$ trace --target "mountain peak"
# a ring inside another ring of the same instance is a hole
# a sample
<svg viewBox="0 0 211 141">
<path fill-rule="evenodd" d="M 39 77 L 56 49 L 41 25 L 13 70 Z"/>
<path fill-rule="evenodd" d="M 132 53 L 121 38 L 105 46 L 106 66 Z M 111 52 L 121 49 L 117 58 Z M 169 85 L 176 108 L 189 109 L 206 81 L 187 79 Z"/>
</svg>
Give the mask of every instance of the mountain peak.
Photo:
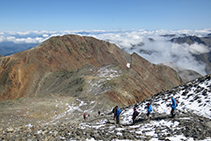
<svg viewBox="0 0 211 141">
<path fill-rule="evenodd" d="M 182 83 L 180 78 L 174 70 L 166 66 L 155 65 L 142 58 L 135 53 L 131 55 L 125 52 L 115 45 L 108 42 L 90 37 L 75 35 L 67 35 L 61 36 L 53 37 L 33 48 L 13 55 L 2 58 L 0 70 L 0 85 L 2 89 L 0 91 L 0 101 L 15 99 L 22 97 L 41 96 L 49 93 L 53 94 L 57 94 L 86 97 L 89 95 L 95 96 L 94 91 L 87 91 L 89 86 L 93 89 L 89 82 L 102 81 L 101 85 L 96 92 L 102 93 L 101 97 L 107 96 L 105 97 L 111 98 L 109 101 L 115 100 L 111 97 L 115 96 L 121 104 L 130 104 L 144 99 L 160 91 L 169 89 Z M 102 70 L 102 68 L 109 66 L 107 71 L 111 71 L 114 70 L 118 72 L 123 72 L 117 77 L 97 77 L 95 76 L 98 71 Z M 130 68 L 126 67 L 129 62 Z M 128 95 L 122 95 L 122 92 Z"/>
</svg>

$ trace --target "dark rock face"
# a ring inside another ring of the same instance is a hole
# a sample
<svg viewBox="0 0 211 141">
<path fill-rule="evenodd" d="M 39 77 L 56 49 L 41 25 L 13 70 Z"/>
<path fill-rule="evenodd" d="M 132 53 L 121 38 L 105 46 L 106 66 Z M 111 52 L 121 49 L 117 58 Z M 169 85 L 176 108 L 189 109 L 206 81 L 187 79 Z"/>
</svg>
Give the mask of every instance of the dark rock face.
<svg viewBox="0 0 211 141">
<path fill-rule="evenodd" d="M 171 39 L 171 42 L 174 42 L 179 44 L 186 43 L 190 45 L 196 43 L 210 46 L 204 41 L 203 42 L 203 37 L 202 39 L 196 36 L 186 36 L 184 37 L 180 37 Z"/>
<path fill-rule="evenodd" d="M 154 65 L 150 63 L 136 54 L 127 54 L 115 45 L 105 41 L 95 39 L 91 37 L 85 37 L 74 35 L 67 35 L 60 37 L 53 37 L 36 47 L 29 50 L 1 58 L 0 75 L 0 101 L 16 99 L 22 97 L 34 97 L 52 93 L 50 94 L 58 93 L 72 96 L 87 95 L 87 90 L 90 86 L 88 82 L 92 82 L 97 79 L 95 76 L 96 72 L 100 71 L 104 67 L 110 66 L 110 70 L 114 69 L 119 72 L 118 77 L 115 77 L 115 81 L 107 80 L 100 88 L 100 92 L 107 96 L 106 97 L 111 98 L 115 95 L 115 102 L 128 104 L 131 104 L 144 99 L 154 94 L 163 90 L 169 89 L 180 84 L 181 84 L 181 79 L 173 69 L 163 66 Z M 123 91 L 126 95 L 121 95 Z M 130 67 L 125 66 L 129 63 Z M 95 95 L 94 92 L 89 95 Z"/>
</svg>

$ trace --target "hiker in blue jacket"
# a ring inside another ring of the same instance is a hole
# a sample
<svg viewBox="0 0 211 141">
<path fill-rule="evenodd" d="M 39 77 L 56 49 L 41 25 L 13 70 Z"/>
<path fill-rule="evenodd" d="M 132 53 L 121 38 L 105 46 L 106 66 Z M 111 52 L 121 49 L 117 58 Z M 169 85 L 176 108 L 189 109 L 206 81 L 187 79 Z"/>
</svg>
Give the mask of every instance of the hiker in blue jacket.
<svg viewBox="0 0 211 141">
<path fill-rule="evenodd" d="M 116 111 L 116 115 L 115 113 L 116 117 L 116 124 L 119 124 L 119 118 L 121 111 L 118 107 L 117 105 L 116 108 L 117 106 Z"/>
<path fill-rule="evenodd" d="M 171 107 L 172 105 L 171 113 L 172 117 L 174 117 L 175 116 L 174 111 L 175 109 L 176 111 L 177 104 L 175 99 L 173 98 L 171 98 L 172 102 L 172 103 Z"/>
<path fill-rule="evenodd" d="M 150 103 L 148 103 L 146 108 L 147 110 L 147 115 L 149 121 L 151 110 L 152 109 Z"/>
</svg>

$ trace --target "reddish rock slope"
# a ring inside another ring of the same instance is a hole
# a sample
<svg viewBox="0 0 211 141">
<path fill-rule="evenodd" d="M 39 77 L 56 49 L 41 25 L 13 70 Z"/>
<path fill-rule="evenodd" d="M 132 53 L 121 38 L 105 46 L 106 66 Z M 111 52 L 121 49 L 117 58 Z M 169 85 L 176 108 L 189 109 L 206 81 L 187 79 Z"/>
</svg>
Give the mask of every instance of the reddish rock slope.
<svg viewBox="0 0 211 141">
<path fill-rule="evenodd" d="M 112 65 L 118 67 L 123 73 L 124 77 L 119 77 L 115 87 L 111 90 L 107 91 L 102 95 L 114 101 L 126 104 L 130 104 L 144 99 L 163 90 L 169 89 L 180 84 L 181 84 L 181 79 L 174 70 L 168 67 L 152 64 L 136 54 L 131 55 L 124 52 L 115 45 L 108 42 L 89 37 L 84 37 L 76 35 L 66 35 L 51 38 L 34 48 L 23 52 L 0 58 L 0 101 L 16 99 L 22 97 L 29 97 L 37 96 L 42 94 L 41 90 L 43 90 L 46 83 L 50 83 L 54 84 L 57 79 L 47 81 L 46 76 L 55 72 L 64 72 L 64 71 L 77 73 L 80 70 L 85 66 L 90 66 L 96 69 L 103 67 L 101 66 Z M 61 89 L 60 90 L 51 91 L 51 93 L 62 93 Z M 131 64 L 130 68 L 125 67 L 127 63 Z M 83 93 L 84 88 L 83 87 L 79 93 Z M 69 91 L 68 93 L 75 93 L 75 91 Z M 128 94 L 122 95 L 123 91 Z M 83 75 L 79 76 L 83 79 Z M 88 75 L 94 75 L 93 73 Z"/>
</svg>

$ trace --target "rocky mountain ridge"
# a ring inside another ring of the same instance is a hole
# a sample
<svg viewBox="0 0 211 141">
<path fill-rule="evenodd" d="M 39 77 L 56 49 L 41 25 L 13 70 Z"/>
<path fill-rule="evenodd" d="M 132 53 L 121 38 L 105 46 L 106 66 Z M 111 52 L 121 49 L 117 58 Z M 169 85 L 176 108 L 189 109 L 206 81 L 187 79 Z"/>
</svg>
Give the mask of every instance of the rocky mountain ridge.
<svg viewBox="0 0 211 141">
<path fill-rule="evenodd" d="M 123 51 L 115 45 L 105 41 L 100 40 L 90 37 L 74 35 L 66 35 L 51 38 L 39 45 L 29 50 L 1 58 L 0 67 L 0 101 L 17 99 L 23 97 L 41 97 L 47 95 L 52 95 L 56 94 L 75 97 L 94 99 L 96 95 L 101 99 L 127 105 L 144 99 L 151 96 L 159 91 L 166 90 L 178 85 L 182 82 L 180 78 L 174 70 L 164 65 L 156 65 L 152 64 L 146 60 L 134 53 L 131 55 Z M 104 76 L 99 74 L 102 72 L 109 74 Z"/>
</svg>

